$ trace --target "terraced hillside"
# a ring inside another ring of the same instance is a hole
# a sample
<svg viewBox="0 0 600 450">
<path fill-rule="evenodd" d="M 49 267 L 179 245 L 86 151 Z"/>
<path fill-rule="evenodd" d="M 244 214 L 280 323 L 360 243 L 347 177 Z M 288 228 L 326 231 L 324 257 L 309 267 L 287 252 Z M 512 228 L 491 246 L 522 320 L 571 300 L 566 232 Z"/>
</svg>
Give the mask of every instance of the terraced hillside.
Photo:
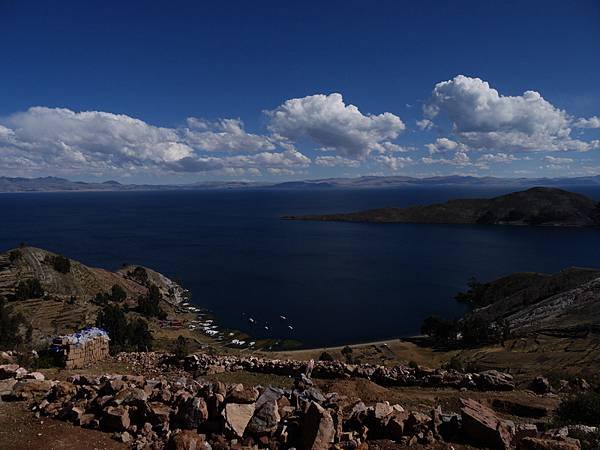
<svg viewBox="0 0 600 450">
<path fill-rule="evenodd" d="M 34 336 L 40 337 L 75 331 L 86 325 L 93 323 L 100 307 L 93 301 L 97 294 L 109 293 L 114 286 L 119 286 L 125 294 L 124 302 L 131 307 L 137 306 L 137 299 L 148 292 L 148 286 L 153 284 L 158 287 L 167 306 L 174 306 L 183 300 L 185 292 L 180 286 L 162 274 L 141 266 L 126 266 L 115 272 L 99 268 L 89 267 L 79 262 L 45 250 L 33 247 L 21 247 L 0 254 L 0 297 L 9 301 L 16 311 L 23 313 L 34 329 Z"/>
</svg>

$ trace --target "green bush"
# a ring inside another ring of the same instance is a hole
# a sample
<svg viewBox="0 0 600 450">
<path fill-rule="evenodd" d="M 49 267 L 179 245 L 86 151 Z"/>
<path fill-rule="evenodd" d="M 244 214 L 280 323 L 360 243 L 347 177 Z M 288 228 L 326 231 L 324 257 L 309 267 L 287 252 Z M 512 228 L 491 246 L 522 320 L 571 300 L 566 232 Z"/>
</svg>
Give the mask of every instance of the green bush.
<svg viewBox="0 0 600 450">
<path fill-rule="evenodd" d="M 107 331 L 111 340 L 110 347 L 111 354 L 114 354 L 123 351 L 147 351 L 152 350 L 153 338 L 148 328 L 148 323 L 144 320 L 139 318 L 129 321 L 126 317 L 124 311 L 117 305 L 108 304 L 98 314 L 95 325 Z"/>
<path fill-rule="evenodd" d="M 320 356 L 319 357 L 319 361 L 335 361 L 334 357 L 329 353 L 327 352 L 322 352 Z"/>
<path fill-rule="evenodd" d="M 140 284 L 145 286 L 148 284 L 149 280 L 148 274 L 147 272 L 143 267 L 137 266 L 133 271 L 129 271 L 128 274 L 130 278 L 131 278 Z"/>
<path fill-rule="evenodd" d="M 181 359 L 185 358 L 188 354 L 189 353 L 189 349 L 188 342 L 186 338 L 180 335 L 176 340 L 174 345 L 173 352 L 175 355 L 176 359 Z"/>
<path fill-rule="evenodd" d="M 116 302 L 120 302 L 124 301 L 127 297 L 127 293 L 126 292 L 120 285 L 116 284 L 112 286 L 111 291 L 111 300 Z"/>
<path fill-rule="evenodd" d="M 13 262 L 21 258 L 22 254 L 20 250 L 12 250 L 9 254 L 9 258 L 10 262 Z"/>
<path fill-rule="evenodd" d="M 559 423 L 564 425 L 571 424 L 582 424 L 592 426 L 596 426 L 600 425 L 600 393 L 592 391 L 586 391 L 568 397 L 561 402 L 556 412 L 556 417 Z"/>
<path fill-rule="evenodd" d="M 36 298 L 40 298 L 44 295 L 44 291 L 39 280 L 34 278 L 25 280 L 19 282 L 16 288 L 14 296 L 16 300 L 22 300 Z"/>
<path fill-rule="evenodd" d="M 452 340 L 455 340 L 457 332 L 457 326 L 455 322 L 442 319 L 436 316 L 429 316 L 422 322 L 421 329 L 421 333 L 429 336 L 438 342 L 442 343 L 446 343 Z"/>
<path fill-rule="evenodd" d="M 147 317 L 158 317 L 160 318 L 164 316 L 164 313 L 160 307 L 160 303 L 162 299 L 162 296 L 157 286 L 153 284 L 151 284 L 146 295 L 142 296 L 138 299 L 138 312 L 143 315 Z"/>
<path fill-rule="evenodd" d="M 12 350 L 30 340 L 32 330 L 30 325 L 21 314 L 15 314 L 12 308 L 8 305 L 4 299 L 0 299 L 0 349 L 7 350 Z"/>
<path fill-rule="evenodd" d="M 61 255 L 54 255 L 56 256 L 48 257 L 48 261 L 53 268 L 58 272 L 64 274 L 69 273 L 71 268 L 71 263 L 69 259 Z"/>
</svg>

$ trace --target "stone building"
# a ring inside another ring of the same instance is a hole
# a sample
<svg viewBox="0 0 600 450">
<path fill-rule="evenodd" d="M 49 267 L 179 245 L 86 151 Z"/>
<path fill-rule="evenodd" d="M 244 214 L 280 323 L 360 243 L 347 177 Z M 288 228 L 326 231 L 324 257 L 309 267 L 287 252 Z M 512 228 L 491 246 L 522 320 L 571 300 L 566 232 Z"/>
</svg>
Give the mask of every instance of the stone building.
<svg viewBox="0 0 600 450">
<path fill-rule="evenodd" d="M 109 356 L 109 343 L 110 339 L 106 331 L 96 327 L 92 327 L 73 334 L 60 336 L 53 340 L 52 349 L 59 354 L 65 368 L 70 369 L 81 368 L 102 360 Z"/>
</svg>

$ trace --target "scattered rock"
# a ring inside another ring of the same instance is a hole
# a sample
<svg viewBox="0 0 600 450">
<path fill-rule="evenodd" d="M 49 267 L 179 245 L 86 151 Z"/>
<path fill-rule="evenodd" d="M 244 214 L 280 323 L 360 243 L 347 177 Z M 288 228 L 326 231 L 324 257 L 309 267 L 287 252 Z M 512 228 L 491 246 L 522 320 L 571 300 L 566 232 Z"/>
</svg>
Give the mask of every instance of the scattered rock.
<svg viewBox="0 0 600 450">
<path fill-rule="evenodd" d="M 238 437 L 243 437 L 245 431 L 247 426 L 254 414 L 255 408 L 255 404 L 247 404 L 227 403 L 223 411 L 223 416 L 226 422 L 226 426 Z"/>
<path fill-rule="evenodd" d="M 130 426 L 130 419 L 127 407 L 121 406 L 108 406 L 104 411 L 101 422 L 103 428 L 109 431 L 126 431 Z"/>
<path fill-rule="evenodd" d="M 581 450 L 581 445 L 579 440 L 569 438 L 555 439 L 550 439 L 530 437 L 524 437 L 519 443 L 518 449 L 521 450 Z"/>
<path fill-rule="evenodd" d="M 314 450 L 326 450 L 330 448 L 334 441 L 335 437 L 335 427 L 330 412 L 319 405 L 315 402 L 311 402 L 302 422 L 302 434 L 303 448 Z"/>
<path fill-rule="evenodd" d="M 513 430 L 509 423 L 499 418 L 491 409 L 472 399 L 461 399 L 462 409 L 461 407 L 462 425 L 463 431 L 469 441 L 475 444 L 501 450 L 512 448 L 512 440 Z"/>
<path fill-rule="evenodd" d="M 189 430 L 183 430 L 172 435 L 167 447 L 167 450 L 191 450 L 210 449 L 210 446 L 206 443 L 204 435 L 199 435 L 197 432 Z"/>
</svg>

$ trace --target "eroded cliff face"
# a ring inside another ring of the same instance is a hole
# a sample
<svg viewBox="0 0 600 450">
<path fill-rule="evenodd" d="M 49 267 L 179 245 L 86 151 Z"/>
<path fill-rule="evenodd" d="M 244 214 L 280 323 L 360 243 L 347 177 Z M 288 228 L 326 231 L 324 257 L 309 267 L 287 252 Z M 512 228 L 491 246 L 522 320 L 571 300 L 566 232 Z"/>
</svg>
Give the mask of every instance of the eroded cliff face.
<svg viewBox="0 0 600 450">
<path fill-rule="evenodd" d="M 585 333 L 589 331 L 600 329 L 600 277 L 575 288 L 559 294 L 552 296 L 533 305 L 528 306 L 506 318 L 513 334 L 518 335 L 525 335 L 536 332 L 545 332 L 559 334 Z"/>
</svg>

